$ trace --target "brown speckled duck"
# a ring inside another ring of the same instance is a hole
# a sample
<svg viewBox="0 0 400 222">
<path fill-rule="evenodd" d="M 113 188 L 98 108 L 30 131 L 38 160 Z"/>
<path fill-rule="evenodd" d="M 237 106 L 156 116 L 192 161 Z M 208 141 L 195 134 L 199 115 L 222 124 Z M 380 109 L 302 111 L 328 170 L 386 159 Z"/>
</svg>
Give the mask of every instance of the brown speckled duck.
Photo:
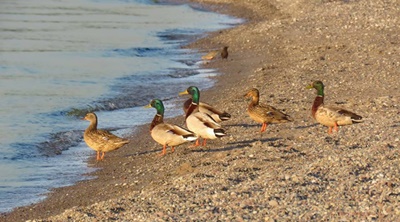
<svg viewBox="0 0 400 222">
<path fill-rule="evenodd" d="M 333 127 L 338 132 L 338 126 L 346 125 L 350 125 L 354 123 L 358 123 L 362 122 L 362 117 L 354 113 L 344 109 L 338 107 L 324 106 L 324 84 L 320 81 L 315 81 L 306 87 L 309 89 L 315 88 L 317 91 L 317 95 L 313 103 L 312 108 L 312 115 L 315 120 L 321 124 L 329 127 L 328 132 L 331 135 Z"/>
<path fill-rule="evenodd" d="M 212 51 L 201 57 L 204 60 L 212 60 L 218 56 L 218 54 L 220 55 L 222 59 L 227 59 L 229 54 L 228 51 L 228 46 L 224 46 L 221 50 L 216 50 Z"/>
<path fill-rule="evenodd" d="M 186 125 L 188 128 L 190 130 L 200 137 L 204 138 L 202 146 L 205 146 L 207 139 L 214 139 L 225 136 L 225 130 L 221 128 L 221 125 L 214 120 L 211 116 L 205 113 L 199 111 L 199 105 L 200 93 L 198 88 L 194 86 L 191 86 L 186 89 L 188 90 L 178 93 L 181 95 L 190 94 L 192 97 L 192 102 L 186 114 Z M 197 138 L 195 146 L 199 146 L 201 142 Z"/>
<path fill-rule="evenodd" d="M 250 117 L 255 121 L 259 123 L 263 123 L 260 131 L 261 133 L 265 131 L 267 127 L 268 124 L 273 124 L 289 122 L 293 121 L 293 120 L 289 115 L 285 114 L 272 106 L 259 104 L 259 93 L 258 89 L 254 88 L 250 89 L 248 93 L 243 96 L 246 97 L 251 97 L 252 99 L 249 105 L 247 110 Z"/>
<path fill-rule="evenodd" d="M 124 139 L 117 136 L 107 131 L 103 130 L 97 129 L 97 117 L 95 113 L 88 113 L 83 119 L 91 122 L 90 123 L 89 127 L 85 130 L 84 135 L 84 140 L 88 146 L 97 152 L 97 160 L 103 160 L 106 152 L 112 151 L 118 149 L 129 142 L 129 140 Z M 103 153 L 100 155 L 101 151 Z"/>
<path fill-rule="evenodd" d="M 229 113 L 220 111 L 208 104 L 203 102 L 199 102 L 199 111 L 203 113 L 205 113 L 211 116 L 217 123 L 228 120 L 232 117 L 231 116 Z M 183 109 L 185 113 L 186 114 L 189 108 L 192 103 L 192 98 L 190 98 L 184 103 L 183 108 Z"/>
<path fill-rule="evenodd" d="M 219 51 L 212 51 L 201 57 L 203 60 L 211 60 L 215 58 L 217 56 Z"/>
<path fill-rule="evenodd" d="M 227 48 L 228 50 L 228 46 L 224 46 L 223 49 L 222 48 L 220 55 L 221 53 L 221 58 L 223 59 L 227 59 L 229 54 Z"/>
<path fill-rule="evenodd" d="M 165 155 L 167 146 L 171 146 L 171 151 L 174 152 L 174 147 L 187 142 L 196 140 L 198 137 L 192 132 L 177 125 L 164 123 L 163 119 L 164 117 L 164 106 L 161 100 L 155 99 L 148 104 L 145 108 L 149 108 L 154 107 L 157 111 L 157 112 L 152 121 L 150 128 L 151 135 L 154 140 L 160 144 L 163 145 L 163 149 L 161 155 Z"/>
</svg>

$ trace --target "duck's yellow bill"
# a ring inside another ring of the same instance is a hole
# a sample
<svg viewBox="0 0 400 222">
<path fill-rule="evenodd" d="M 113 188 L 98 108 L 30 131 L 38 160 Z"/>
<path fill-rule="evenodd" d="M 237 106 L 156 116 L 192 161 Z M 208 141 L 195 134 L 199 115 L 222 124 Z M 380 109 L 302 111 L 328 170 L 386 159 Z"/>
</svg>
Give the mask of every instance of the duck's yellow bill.
<svg viewBox="0 0 400 222">
<path fill-rule="evenodd" d="M 180 92 L 179 95 L 185 95 L 190 94 L 186 91 L 182 91 L 184 92 Z"/>
</svg>

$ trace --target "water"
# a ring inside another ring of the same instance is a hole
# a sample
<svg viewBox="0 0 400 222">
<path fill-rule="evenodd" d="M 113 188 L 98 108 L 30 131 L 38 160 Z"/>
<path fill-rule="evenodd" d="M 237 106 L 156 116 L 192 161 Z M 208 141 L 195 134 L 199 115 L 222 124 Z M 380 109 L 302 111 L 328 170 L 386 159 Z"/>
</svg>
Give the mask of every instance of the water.
<svg viewBox="0 0 400 222">
<path fill-rule="evenodd" d="M 213 70 L 201 70 L 196 63 L 201 55 L 179 48 L 193 36 L 228 27 L 242 21 L 230 17 L 193 9 L 187 5 L 161 5 L 149 0 L 28 0 L 1 0 L 0 6 L 0 212 L 6 212 L 18 206 L 30 204 L 45 198 L 44 194 L 54 187 L 66 186 L 86 178 L 83 174 L 96 170 L 87 166 L 87 159 L 95 154 L 82 141 L 83 130 L 88 126 L 88 122 L 79 119 L 88 111 L 97 111 L 100 128 L 112 128 L 115 134 L 122 136 L 134 132 L 135 126 L 150 122 L 154 113 L 142 108 L 150 99 L 159 98 L 166 101 L 167 114 L 176 113 L 173 101 L 179 91 L 184 90 L 188 85 L 195 84 L 203 88 L 212 83 L 207 77 L 215 74 Z"/>
</svg>

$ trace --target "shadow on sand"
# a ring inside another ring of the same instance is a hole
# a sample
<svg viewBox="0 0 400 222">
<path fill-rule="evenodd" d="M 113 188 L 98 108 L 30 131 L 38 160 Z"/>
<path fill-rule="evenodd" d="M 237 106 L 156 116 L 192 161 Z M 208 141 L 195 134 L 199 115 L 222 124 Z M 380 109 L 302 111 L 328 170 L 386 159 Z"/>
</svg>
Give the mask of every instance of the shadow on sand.
<svg viewBox="0 0 400 222">
<path fill-rule="evenodd" d="M 233 142 L 227 143 L 227 146 L 221 148 L 213 149 L 201 148 L 203 149 L 192 150 L 192 152 L 215 152 L 228 151 L 237 149 L 241 149 L 252 145 L 250 144 L 256 142 L 260 141 L 262 143 L 269 142 L 273 142 L 281 139 L 283 138 L 266 138 L 264 139 L 254 139 L 242 141 Z"/>
</svg>

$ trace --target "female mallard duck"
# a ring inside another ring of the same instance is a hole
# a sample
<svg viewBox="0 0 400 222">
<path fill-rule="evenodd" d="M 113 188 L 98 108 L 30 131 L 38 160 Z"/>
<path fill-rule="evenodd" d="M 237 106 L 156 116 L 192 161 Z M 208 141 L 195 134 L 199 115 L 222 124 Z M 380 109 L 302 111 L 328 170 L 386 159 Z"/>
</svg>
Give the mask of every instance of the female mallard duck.
<svg viewBox="0 0 400 222">
<path fill-rule="evenodd" d="M 251 97 L 252 99 L 249 105 L 247 110 L 249 115 L 253 120 L 257 122 L 262 123 L 262 126 L 260 131 L 261 133 L 265 131 L 267 127 L 268 124 L 272 124 L 290 122 L 294 120 L 288 115 L 283 113 L 277 109 L 271 106 L 267 105 L 260 105 L 259 102 L 259 93 L 258 89 L 254 88 L 247 92 L 248 93 L 243 96 L 246 97 Z"/>
<path fill-rule="evenodd" d="M 216 109 L 207 103 L 199 102 L 199 111 L 203 113 L 205 113 L 211 116 L 217 123 L 228 120 L 232 117 L 231 116 L 230 114 L 226 112 L 222 112 Z M 183 109 L 186 114 L 189 108 L 192 103 L 192 99 L 190 98 L 184 103 L 183 108 Z"/>
<path fill-rule="evenodd" d="M 222 48 L 220 55 L 221 53 L 221 58 L 223 59 L 227 59 L 229 54 L 227 48 L 228 50 L 228 46 L 224 46 L 223 49 Z"/>
<path fill-rule="evenodd" d="M 197 136 L 192 132 L 176 125 L 164 123 L 163 121 L 164 113 L 164 106 L 161 100 L 154 99 L 145 107 L 148 108 L 154 107 L 157 111 L 157 112 L 152 121 L 150 128 L 151 135 L 154 140 L 160 144 L 163 145 L 163 149 L 161 155 L 165 155 L 167 146 L 171 146 L 171 151 L 174 152 L 174 147 L 190 141 L 193 141 L 197 139 Z"/>
<path fill-rule="evenodd" d="M 117 149 L 130 142 L 129 141 L 119 137 L 107 131 L 103 130 L 97 129 L 97 117 L 95 113 L 87 113 L 83 119 L 91 122 L 90 123 L 89 127 L 85 130 L 84 135 L 84 140 L 88 146 L 97 152 L 97 160 L 103 160 L 106 151 L 107 152 L 112 151 Z M 103 154 L 100 156 L 100 152 Z"/>
<path fill-rule="evenodd" d="M 188 109 L 186 113 L 186 124 L 189 130 L 193 131 L 197 135 L 203 138 L 203 146 L 206 146 L 206 139 L 215 139 L 226 135 L 224 129 L 222 129 L 220 124 L 219 124 L 208 114 L 199 111 L 199 105 L 200 93 L 197 87 L 191 86 L 186 89 L 188 90 L 178 93 L 181 95 L 190 94 L 192 97 L 192 102 Z M 197 139 L 195 146 L 199 146 L 200 144 L 199 139 Z"/>
<path fill-rule="evenodd" d="M 211 60 L 215 58 L 217 56 L 219 51 L 212 51 L 201 57 L 203 60 Z"/>
<path fill-rule="evenodd" d="M 212 51 L 201 57 L 204 60 L 211 60 L 215 58 L 219 53 L 222 59 L 227 59 L 228 57 L 228 46 L 224 46 L 221 50 L 216 50 Z"/>
<path fill-rule="evenodd" d="M 362 122 L 362 117 L 354 113 L 341 108 L 336 107 L 324 106 L 324 84 L 320 81 L 315 81 L 306 87 L 309 89 L 314 88 L 317 90 L 317 95 L 313 103 L 312 108 L 312 115 L 314 119 L 321 124 L 329 127 L 328 132 L 331 135 L 333 127 L 338 132 L 338 126 L 345 125 L 350 125 L 356 123 Z"/>
</svg>

